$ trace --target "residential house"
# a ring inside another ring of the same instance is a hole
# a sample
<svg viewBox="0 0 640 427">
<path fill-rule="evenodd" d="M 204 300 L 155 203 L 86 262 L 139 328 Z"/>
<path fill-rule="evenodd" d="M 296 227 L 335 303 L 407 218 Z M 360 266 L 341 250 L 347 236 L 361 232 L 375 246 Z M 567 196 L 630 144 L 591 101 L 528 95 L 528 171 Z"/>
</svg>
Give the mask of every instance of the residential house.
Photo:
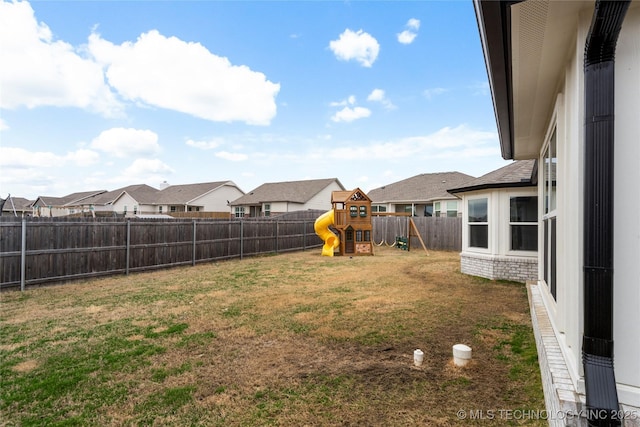
<svg viewBox="0 0 640 427">
<path fill-rule="evenodd" d="M 102 193 L 83 200 L 79 202 L 79 207 L 84 212 L 90 212 L 94 216 L 130 215 L 155 213 L 154 201 L 159 190 L 145 184 L 137 184 Z"/>
<path fill-rule="evenodd" d="M 443 172 L 439 173 L 426 173 L 418 175 L 368 191 L 368 196 L 372 201 L 372 212 L 408 213 L 414 216 L 439 216 L 457 217 L 460 213 L 459 198 L 447 192 L 447 189 L 457 187 L 474 178 L 469 175 L 458 172 Z"/>
<path fill-rule="evenodd" d="M 517 161 L 468 182 L 461 186 L 448 191 L 461 198 L 462 232 L 461 272 L 494 280 L 499 279 L 523 282 L 537 279 L 538 275 L 537 249 L 538 245 L 538 219 L 537 161 L 534 159 Z"/>
<path fill-rule="evenodd" d="M 217 214 L 229 218 L 229 201 L 236 199 L 245 193 L 232 181 L 218 181 L 192 184 L 178 185 L 171 185 L 158 191 L 152 203 L 147 206 L 144 206 L 144 213 L 168 214 L 174 216 L 198 216 L 199 213 Z M 150 211 L 149 205 L 153 208 Z"/>
<path fill-rule="evenodd" d="M 551 425 L 640 425 L 640 220 L 640 143 L 640 1 L 556 1 L 540 0 L 514 1 L 473 0 L 491 89 L 503 158 L 508 159 L 537 159 L 539 164 L 538 185 L 538 280 L 528 288 L 549 421 Z"/>
<path fill-rule="evenodd" d="M 0 206 L 2 206 L 0 216 L 24 217 L 32 214 L 32 209 L 31 205 L 33 201 L 24 198 L 18 197 L 13 197 L 9 195 L 6 199 L 0 199 Z"/>
<path fill-rule="evenodd" d="M 234 200 L 230 204 L 232 211 L 232 215 L 238 218 L 247 217 L 265 217 L 295 211 L 314 209 L 327 210 L 331 209 L 331 195 L 333 191 L 346 190 L 337 178 L 311 180 L 265 183 L 244 195 Z"/>
<path fill-rule="evenodd" d="M 97 190 L 95 191 L 79 192 L 70 194 L 62 197 L 40 196 L 35 201 L 32 206 L 33 216 L 38 217 L 52 217 L 65 216 L 82 212 L 82 204 L 83 200 L 94 197 L 106 192 L 106 190 Z"/>
</svg>

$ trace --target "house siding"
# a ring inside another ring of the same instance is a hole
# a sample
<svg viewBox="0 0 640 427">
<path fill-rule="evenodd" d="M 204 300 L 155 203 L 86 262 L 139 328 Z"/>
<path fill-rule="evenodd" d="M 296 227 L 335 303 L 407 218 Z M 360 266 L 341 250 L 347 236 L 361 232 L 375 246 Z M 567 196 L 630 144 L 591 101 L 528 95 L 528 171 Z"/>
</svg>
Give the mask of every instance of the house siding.
<svg viewBox="0 0 640 427">
<path fill-rule="evenodd" d="M 624 426 L 640 426 L 640 327 L 637 312 L 640 302 L 640 222 L 637 217 L 640 210 L 640 150 L 637 140 L 640 130 L 638 115 L 640 108 L 640 48 L 637 42 L 640 38 L 640 4 L 634 2 L 628 12 L 620 36 L 616 53 L 614 205 L 614 335 L 615 351 L 614 364 L 620 404 L 622 409 L 633 415 L 624 421 Z M 541 279 L 539 288 L 540 298 L 556 336 L 567 370 L 577 394 L 577 404 L 585 397 L 582 361 L 583 307 L 583 242 L 584 108 L 584 84 L 582 60 L 584 53 L 584 44 L 592 18 L 593 10 L 585 10 L 576 18 L 578 23 L 574 50 L 568 59 L 548 126 L 550 132 L 555 123 L 557 127 L 557 292 L 555 300 L 550 293 L 547 284 Z M 539 278 L 543 278 L 544 251 L 539 251 Z M 541 362 L 542 378 L 549 375 L 550 368 Z M 555 351 L 550 351 L 540 359 L 552 357 Z M 538 200 L 542 201 L 543 192 L 540 187 Z M 538 159 L 542 162 L 543 145 Z M 539 229 L 539 243 L 544 237 Z"/>
<path fill-rule="evenodd" d="M 227 201 L 232 201 L 242 196 L 243 194 L 236 186 L 224 185 L 189 202 L 189 206 L 196 206 L 200 207 L 200 211 L 209 212 L 229 212 L 229 206 L 227 205 Z"/>
<path fill-rule="evenodd" d="M 341 191 L 344 189 L 339 186 L 337 182 L 334 181 L 314 196 L 304 205 L 304 209 L 311 209 L 328 210 L 332 208 L 331 201 L 331 195 L 333 191 Z"/>
<path fill-rule="evenodd" d="M 459 206 L 463 217 L 461 265 L 461 273 L 487 278 L 493 280 L 508 280 L 524 282 L 538 279 L 538 254 L 534 251 L 510 251 L 510 197 L 531 196 L 537 196 L 537 187 L 525 187 L 527 188 L 491 189 L 473 191 L 463 194 Z M 484 249 L 469 247 L 469 225 L 467 211 L 468 200 L 487 197 L 488 203 L 488 248 Z"/>
</svg>

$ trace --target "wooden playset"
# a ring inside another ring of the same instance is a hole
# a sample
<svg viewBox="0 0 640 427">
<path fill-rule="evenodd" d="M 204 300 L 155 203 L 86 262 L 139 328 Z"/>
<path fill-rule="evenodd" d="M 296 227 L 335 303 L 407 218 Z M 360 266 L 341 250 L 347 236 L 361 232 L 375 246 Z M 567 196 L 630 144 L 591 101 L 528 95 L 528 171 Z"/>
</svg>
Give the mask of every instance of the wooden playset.
<svg viewBox="0 0 640 427">
<path fill-rule="evenodd" d="M 352 191 L 333 191 L 331 197 L 332 209 L 319 217 L 315 223 L 315 231 L 325 242 L 322 252 L 323 256 L 344 255 L 373 255 L 372 230 L 371 200 L 361 189 L 357 188 Z M 329 227 L 333 228 L 338 234 L 337 236 Z"/>
</svg>

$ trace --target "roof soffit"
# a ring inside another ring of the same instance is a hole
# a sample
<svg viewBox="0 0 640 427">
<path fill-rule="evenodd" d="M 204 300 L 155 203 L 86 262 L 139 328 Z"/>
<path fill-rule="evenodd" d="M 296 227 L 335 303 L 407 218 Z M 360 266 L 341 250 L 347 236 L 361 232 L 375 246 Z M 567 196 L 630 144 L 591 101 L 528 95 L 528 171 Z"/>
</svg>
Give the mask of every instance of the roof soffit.
<svg viewBox="0 0 640 427">
<path fill-rule="evenodd" d="M 552 115 L 557 94 L 562 90 L 567 63 L 572 54 L 578 49 L 576 36 L 582 12 L 592 13 L 594 1 L 572 1 L 528 0 L 511 6 L 511 52 L 514 148 L 513 157 L 517 159 L 536 158 L 539 152 Z"/>
</svg>

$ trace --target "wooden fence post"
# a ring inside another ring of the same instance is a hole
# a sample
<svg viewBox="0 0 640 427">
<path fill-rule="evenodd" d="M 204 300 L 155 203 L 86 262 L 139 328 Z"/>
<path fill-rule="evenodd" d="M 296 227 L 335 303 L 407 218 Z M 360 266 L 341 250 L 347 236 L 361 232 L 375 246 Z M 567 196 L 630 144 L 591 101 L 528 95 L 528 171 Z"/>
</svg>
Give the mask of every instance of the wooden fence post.
<svg viewBox="0 0 640 427">
<path fill-rule="evenodd" d="M 240 258 L 242 261 L 243 257 L 243 230 L 243 225 L 244 221 L 242 220 L 240 220 Z"/>
<path fill-rule="evenodd" d="M 130 235 L 131 223 L 129 219 L 127 221 L 126 243 L 126 263 L 125 274 L 129 276 L 130 256 Z"/>
<path fill-rule="evenodd" d="M 21 274 L 20 272 L 21 278 L 21 291 L 24 292 L 25 288 L 26 263 L 26 221 L 23 217 L 22 221 L 21 238 Z"/>
<path fill-rule="evenodd" d="M 193 244 L 192 261 L 192 265 L 195 266 L 196 262 L 196 222 L 197 221 L 193 220 Z"/>
</svg>

